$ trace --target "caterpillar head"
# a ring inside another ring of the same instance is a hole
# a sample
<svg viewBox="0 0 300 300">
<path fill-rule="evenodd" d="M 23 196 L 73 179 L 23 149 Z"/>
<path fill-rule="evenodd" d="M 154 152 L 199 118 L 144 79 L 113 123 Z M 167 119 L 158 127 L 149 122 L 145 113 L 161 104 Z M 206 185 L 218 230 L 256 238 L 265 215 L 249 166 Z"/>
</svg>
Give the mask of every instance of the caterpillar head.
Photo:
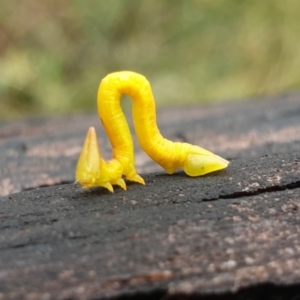
<svg viewBox="0 0 300 300">
<path fill-rule="evenodd" d="M 229 163 L 230 162 L 210 152 L 199 147 L 201 149 L 194 153 L 195 152 L 188 154 L 184 162 L 184 167 L 183 165 L 184 172 L 188 175 L 193 177 L 198 176 L 205 175 L 205 174 L 224 169 L 228 166 Z"/>
</svg>

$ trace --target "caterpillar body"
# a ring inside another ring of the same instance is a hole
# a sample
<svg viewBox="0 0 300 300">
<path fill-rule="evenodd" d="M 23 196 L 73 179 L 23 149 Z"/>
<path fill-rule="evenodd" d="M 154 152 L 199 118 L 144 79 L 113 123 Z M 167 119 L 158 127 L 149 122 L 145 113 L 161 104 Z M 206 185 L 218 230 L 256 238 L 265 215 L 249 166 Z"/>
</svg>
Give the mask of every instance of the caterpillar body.
<svg viewBox="0 0 300 300">
<path fill-rule="evenodd" d="M 127 180 L 145 184 L 144 179 L 135 171 L 133 141 L 130 132 L 130 130 L 120 104 L 121 95 L 126 94 L 131 97 L 133 101 L 132 112 L 134 126 L 137 136 L 141 148 L 169 174 L 173 173 L 181 167 L 188 176 L 198 176 L 226 168 L 230 162 L 198 146 L 185 143 L 173 142 L 164 138 L 157 127 L 155 102 L 150 84 L 146 78 L 140 74 L 129 71 L 122 71 L 109 74 L 101 82 L 98 91 L 97 101 L 98 105 L 98 113 L 112 146 L 113 153 L 113 157 L 110 161 L 106 162 L 102 159 L 95 130 L 93 127 L 89 129 L 77 164 L 76 173 L 76 181 L 81 184 L 83 188 L 98 186 L 102 186 L 113 192 L 113 185 L 118 185 L 126 190 L 126 184 L 122 177 L 123 175 Z"/>
</svg>

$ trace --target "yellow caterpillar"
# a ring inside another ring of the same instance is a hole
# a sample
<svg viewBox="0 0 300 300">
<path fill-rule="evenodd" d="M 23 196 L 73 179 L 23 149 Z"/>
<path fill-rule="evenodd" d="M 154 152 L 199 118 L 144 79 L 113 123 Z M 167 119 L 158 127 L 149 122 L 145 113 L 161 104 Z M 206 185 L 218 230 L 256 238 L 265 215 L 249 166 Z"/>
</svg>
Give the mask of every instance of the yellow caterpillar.
<svg viewBox="0 0 300 300">
<path fill-rule="evenodd" d="M 133 143 L 129 128 L 120 105 L 121 94 L 128 94 L 133 100 L 133 116 L 134 126 L 141 148 L 155 161 L 165 169 L 166 173 L 171 174 L 181 167 L 188 176 L 198 176 L 226 168 L 230 162 L 198 146 L 185 143 L 173 142 L 164 138 L 161 134 L 156 123 L 156 112 L 155 103 L 150 84 L 144 76 L 130 71 L 123 71 L 109 74 L 101 81 L 98 92 L 98 112 L 102 123 L 107 133 L 113 149 L 113 157 L 110 161 L 106 162 L 102 159 L 95 130 L 93 127 L 89 128 L 79 159 L 76 170 L 76 181 L 81 184 L 83 188 L 102 186 L 113 192 L 113 185 L 118 185 L 126 190 L 126 185 L 122 177 L 123 175 L 127 180 L 145 184 L 143 178 L 136 173 L 134 162 L 134 150 Z"/>
</svg>

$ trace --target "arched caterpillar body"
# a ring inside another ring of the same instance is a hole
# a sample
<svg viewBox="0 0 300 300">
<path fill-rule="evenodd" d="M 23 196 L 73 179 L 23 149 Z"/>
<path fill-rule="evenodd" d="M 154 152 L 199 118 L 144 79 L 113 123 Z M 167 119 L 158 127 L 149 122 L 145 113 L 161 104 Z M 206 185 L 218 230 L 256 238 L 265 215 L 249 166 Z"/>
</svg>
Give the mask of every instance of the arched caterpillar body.
<svg viewBox="0 0 300 300">
<path fill-rule="evenodd" d="M 168 174 L 172 174 L 177 169 L 182 168 L 188 176 L 198 176 L 226 168 L 230 162 L 198 146 L 185 143 L 173 142 L 164 138 L 161 134 L 156 123 L 156 112 L 155 103 L 150 84 L 144 76 L 130 71 L 123 71 L 109 74 L 101 81 L 98 92 L 98 110 L 99 116 L 106 131 L 113 148 L 113 159 L 108 162 L 104 161 L 101 156 L 96 134 L 95 130 L 92 126 L 88 132 L 76 169 L 76 180 L 84 187 L 102 186 L 113 192 L 112 185 L 116 184 L 125 189 L 127 188 L 122 176 L 131 181 L 145 184 L 143 179 L 136 172 L 134 164 L 134 149 L 129 127 L 120 105 L 120 101 L 122 94 L 128 94 L 133 100 L 133 106 L 132 110 L 134 126 L 140 146 L 151 158 L 164 168 Z"/>
</svg>

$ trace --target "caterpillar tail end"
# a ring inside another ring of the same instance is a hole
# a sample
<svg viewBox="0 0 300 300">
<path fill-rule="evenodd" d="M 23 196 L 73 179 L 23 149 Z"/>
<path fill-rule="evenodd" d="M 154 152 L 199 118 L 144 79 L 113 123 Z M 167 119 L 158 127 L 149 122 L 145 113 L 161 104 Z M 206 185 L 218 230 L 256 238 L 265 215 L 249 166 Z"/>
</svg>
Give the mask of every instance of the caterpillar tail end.
<svg viewBox="0 0 300 300">
<path fill-rule="evenodd" d="M 212 153 L 206 154 L 208 153 L 202 154 L 204 155 L 198 154 L 194 154 L 194 153 L 188 155 L 185 162 L 184 163 L 184 170 L 186 174 L 192 177 L 204 175 L 213 172 L 217 171 L 222 170 L 228 167 L 229 163 L 230 162 Z"/>
<path fill-rule="evenodd" d="M 101 157 L 96 132 L 94 127 L 90 127 L 88 131 L 77 165 L 75 174 L 76 182 L 80 184 L 84 188 L 99 187 L 103 187 L 107 189 L 111 192 L 113 192 L 113 188 L 111 182 L 110 184 L 109 179 L 105 172 L 104 168 L 102 167 L 105 163 Z"/>
</svg>

